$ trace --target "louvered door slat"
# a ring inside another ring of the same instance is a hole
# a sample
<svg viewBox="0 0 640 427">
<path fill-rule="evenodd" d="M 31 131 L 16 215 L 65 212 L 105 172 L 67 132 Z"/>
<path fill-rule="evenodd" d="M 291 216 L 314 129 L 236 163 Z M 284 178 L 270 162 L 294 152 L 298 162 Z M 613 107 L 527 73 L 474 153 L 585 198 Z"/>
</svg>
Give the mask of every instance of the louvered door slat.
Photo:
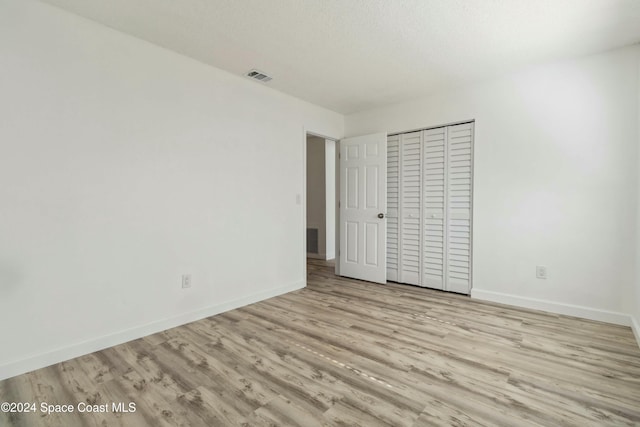
<svg viewBox="0 0 640 427">
<path fill-rule="evenodd" d="M 447 209 L 446 214 L 446 224 L 445 289 L 449 291 L 468 294 L 471 286 L 471 244 L 472 208 L 472 183 L 473 123 L 469 123 L 447 127 L 447 178 L 448 184 L 446 200 Z"/>
<path fill-rule="evenodd" d="M 400 136 L 398 135 L 388 137 L 387 144 L 387 243 L 387 279 L 393 281 L 398 281 L 399 249 L 399 220 L 398 216 L 399 206 L 399 189 L 400 181 L 399 158 L 400 152 L 399 150 Z"/>
</svg>

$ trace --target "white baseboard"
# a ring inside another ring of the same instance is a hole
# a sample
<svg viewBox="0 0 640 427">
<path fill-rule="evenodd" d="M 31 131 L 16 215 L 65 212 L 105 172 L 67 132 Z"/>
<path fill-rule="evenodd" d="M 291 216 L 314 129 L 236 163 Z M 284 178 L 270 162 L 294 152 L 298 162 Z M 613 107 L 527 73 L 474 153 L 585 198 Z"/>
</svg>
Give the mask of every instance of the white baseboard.
<svg viewBox="0 0 640 427">
<path fill-rule="evenodd" d="M 631 327 L 638 345 L 640 348 L 640 323 L 637 318 L 633 317 L 635 316 L 630 316 L 631 322 Z"/>
<path fill-rule="evenodd" d="M 472 289 L 471 294 L 472 298 L 516 306 L 521 307 L 588 319 L 626 326 L 631 326 L 631 317 L 627 314 L 582 306 L 561 303 L 525 297 L 478 289 Z M 638 338 L 637 332 L 635 337 Z"/>
<path fill-rule="evenodd" d="M 307 253 L 307 258 L 318 259 L 325 260 L 327 255 L 319 253 L 318 254 L 314 253 Z"/>
<path fill-rule="evenodd" d="M 329 253 L 327 254 L 322 253 L 318 254 L 311 253 L 307 253 L 307 258 L 324 260 L 328 260 L 327 261 L 336 259 L 335 255 Z"/>
<path fill-rule="evenodd" d="M 84 355 L 159 332 L 244 306 L 306 287 L 305 282 L 301 281 L 290 285 L 261 292 L 245 297 L 190 312 L 170 318 L 157 321 L 86 341 L 74 344 L 52 351 L 25 358 L 21 360 L 5 364 L 0 366 L 0 380 L 2 380 Z"/>
</svg>

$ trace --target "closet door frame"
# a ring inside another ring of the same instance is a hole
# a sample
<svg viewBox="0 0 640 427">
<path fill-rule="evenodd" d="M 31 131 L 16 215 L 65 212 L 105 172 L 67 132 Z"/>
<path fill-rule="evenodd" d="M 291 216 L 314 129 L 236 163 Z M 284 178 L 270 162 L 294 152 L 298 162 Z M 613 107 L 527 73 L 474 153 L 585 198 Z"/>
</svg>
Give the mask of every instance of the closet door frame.
<svg viewBox="0 0 640 427">
<path fill-rule="evenodd" d="M 443 233 L 443 285 L 442 290 L 459 293 L 470 294 L 473 287 L 473 240 L 474 218 L 475 154 L 475 120 L 466 120 L 447 124 L 389 134 L 388 137 L 398 137 L 398 149 L 399 153 L 398 170 L 399 179 L 398 198 L 398 259 L 397 282 L 402 283 L 407 283 L 402 276 L 402 222 L 404 218 L 401 187 L 403 174 L 402 161 L 403 135 L 417 132 L 421 133 L 420 163 L 421 173 L 424 173 L 425 157 L 425 132 L 432 129 L 445 128 L 445 155 Z M 470 124 L 471 130 L 470 164 L 469 227 L 469 285 L 465 293 L 460 290 L 451 290 L 448 284 L 449 253 L 449 208 L 448 204 L 449 196 L 448 170 L 449 166 L 449 144 L 448 137 L 449 127 L 464 124 Z M 420 246 L 419 281 L 418 286 L 426 287 L 423 282 L 424 270 L 424 245 L 423 245 L 425 226 L 424 226 L 426 211 L 423 198 L 424 179 L 421 174 L 420 183 L 420 190 L 421 196 L 419 229 L 421 242 Z"/>
</svg>

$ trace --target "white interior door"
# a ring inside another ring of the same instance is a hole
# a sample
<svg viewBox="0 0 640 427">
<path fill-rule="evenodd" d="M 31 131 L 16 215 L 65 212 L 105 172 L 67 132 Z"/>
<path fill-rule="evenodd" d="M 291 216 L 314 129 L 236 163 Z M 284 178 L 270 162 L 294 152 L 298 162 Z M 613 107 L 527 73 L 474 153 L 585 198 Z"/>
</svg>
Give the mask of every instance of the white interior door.
<svg viewBox="0 0 640 427">
<path fill-rule="evenodd" d="M 387 137 L 385 133 L 381 133 L 344 139 L 340 141 L 340 252 L 339 256 L 340 274 L 348 277 L 380 283 L 386 283 L 386 221 Z"/>
</svg>

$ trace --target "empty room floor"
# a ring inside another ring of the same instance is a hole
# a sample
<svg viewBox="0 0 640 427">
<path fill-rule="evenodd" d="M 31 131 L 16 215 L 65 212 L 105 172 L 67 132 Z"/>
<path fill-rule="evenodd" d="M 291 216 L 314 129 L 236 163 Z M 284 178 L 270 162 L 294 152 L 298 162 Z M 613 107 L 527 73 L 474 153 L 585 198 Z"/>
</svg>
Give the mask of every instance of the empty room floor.
<svg viewBox="0 0 640 427">
<path fill-rule="evenodd" d="M 640 351 L 630 328 L 472 300 L 467 297 L 396 284 L 378 285 L 334 276 L 332 265 L 322 261 L 309 261 L 307 288 L 166 331 L 0 382 L 0 401 L 37 403 L 37 413 L 0 413 L 0 425 L 17 426 L 319 426 L 323 425 L 398 426 L 464 425 L 509 426 L 603 426 L 640 425 Z M 42 414 L 39 406 L 42 402 L 105 409 L 109 412 Z M 112 403 L 135 404 L 135 412 L 115 412 Z"/>
</svg>

